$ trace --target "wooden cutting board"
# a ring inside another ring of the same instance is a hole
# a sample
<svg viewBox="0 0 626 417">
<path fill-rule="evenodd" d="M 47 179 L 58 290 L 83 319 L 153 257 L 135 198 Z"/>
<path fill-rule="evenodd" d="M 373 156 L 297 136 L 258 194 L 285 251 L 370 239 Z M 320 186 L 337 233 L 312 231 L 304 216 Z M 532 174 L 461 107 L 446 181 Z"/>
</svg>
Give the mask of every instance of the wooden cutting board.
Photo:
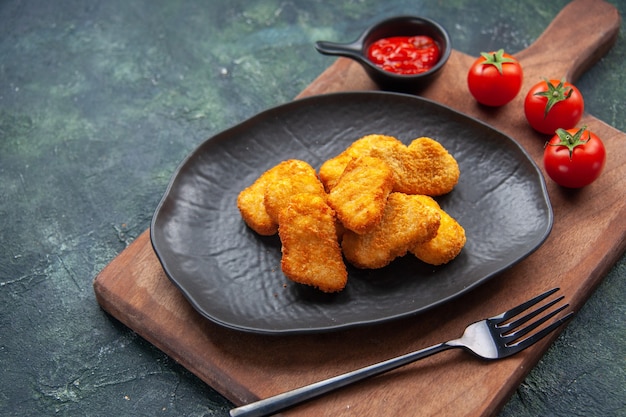
<svg viewBox="0 0 626 417">
<path fill-rule="evenodd" d="M 236 404 L 243 404 L 404 353 L 459 336 L 466 324 L 496 314 L 550 287 L 559 286 L 575 310 L 579 309 L 626 248 L 626 135 L 586 113 L 582 122 L 603 139 L 608 155 L 605 171 L 595 183 L 578 191 L 561 189 L 548 180 L 548 189 L 555 213 L 554 229 L 544 245 L 521 263 L 472 292 L 424 314 L 388 324 L 317 335 L 277 336 L 254 335 L 223 328 L 201 317 L 166 277 L 151 247 L 148 230 L 142 234 L 95 278 L 94 287 L 97 299 L 102 308 L 179 362 Z M 555 336 L 514 357 L 496 362 L 483 362 L 461 351 L 448 351 L 382 376 L 371 379 L 285 412 L 289 416 L 491 416 L 500 409 L 555 338 Z M 525 122 L 522 107 L 524 92 L 543 77 L 576 79 L 610 49 L 617 38 L 621 21 L 618 11 L 610 4 L 597 0 L 577 0 L 567 5 L 536 42 L 516 55 L 526 72 L 523 90 L 515 101 L 499 109 L 486 109 L 476 104 L 468 92 L 465 77 L 473 57 L 454 51 L 440 78 L 420 94 L 488 123 L 517 140 L 540 165 L 545 137 L 535 133 Z M 341 91 L 377 89 L 358 65 L 348 59 L 340 58 L 297 97 Z M 585 18 L 584 35 L 577 33 L 578 26 L 569 23 Z"/>
</svg>

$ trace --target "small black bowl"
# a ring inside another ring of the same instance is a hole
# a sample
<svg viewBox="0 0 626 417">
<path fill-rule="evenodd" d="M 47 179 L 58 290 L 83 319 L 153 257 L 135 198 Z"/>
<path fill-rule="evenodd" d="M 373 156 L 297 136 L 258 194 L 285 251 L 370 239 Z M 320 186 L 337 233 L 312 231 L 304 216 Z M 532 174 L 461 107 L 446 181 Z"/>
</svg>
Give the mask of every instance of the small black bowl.
<svg viewBox="0 0 626 417">
<path fill-rule="evenodd" d="M 452 48 L 448 33 L 441 25 L 429 19 L 413 16 L 398 16 L 381 21 L 365 30 L 359 38 L 352 43 L 342 44 L 325 41 L 316 41 L 315 48 L 322 54 L 348 57 L 355 60 L 361 64 L 369 75 L 378 85 L 381 89 L 402 92 L 414 92 L 423 88 L 436 78 L 449 58 Z M 436 42 L 440 49 L 440 58 L 433 68 L 425 72 L 414 75 L 405 75 L 393 73 L 382 69 L 377 66 L 367 58 L 367 52 L 370 46 L 376 41 L 383 38 L 398 36 L 416 36 L 423 35 L 430 36 Z"/>
</svg>

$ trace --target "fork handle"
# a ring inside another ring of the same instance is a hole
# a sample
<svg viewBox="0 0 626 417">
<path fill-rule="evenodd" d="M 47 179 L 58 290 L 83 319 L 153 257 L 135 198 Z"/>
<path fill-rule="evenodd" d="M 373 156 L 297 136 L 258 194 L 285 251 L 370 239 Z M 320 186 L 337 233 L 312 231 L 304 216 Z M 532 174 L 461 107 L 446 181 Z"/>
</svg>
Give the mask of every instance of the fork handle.
<svg viewBox="0 0 626 417">
<path fill-rule="evenodd" d="M 262 417 L 271 415 L 308 400 L 358 381 L 374 376 L 379 375 L 426 357 L 457 346 L 441 343 L 397 357 L 362 368 L 289 391 L 230 410 L 230 417 Z"/>
</svg>

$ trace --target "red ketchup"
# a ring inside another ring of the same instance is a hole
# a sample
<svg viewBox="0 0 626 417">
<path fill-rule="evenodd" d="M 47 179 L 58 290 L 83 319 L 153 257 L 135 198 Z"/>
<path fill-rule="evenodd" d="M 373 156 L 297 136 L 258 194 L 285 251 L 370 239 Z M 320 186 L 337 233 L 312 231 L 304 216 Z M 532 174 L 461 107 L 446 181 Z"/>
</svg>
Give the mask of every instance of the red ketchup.
<svg viewBox="0 0 626 417">
<path fill-rule="evenodd" d="M 425 72 L 432 68 L 438 62 L 440 55 L 440 50 L 437 44 L 430 36 L 401 36 L 385 38 L 380 39 L 372 44 L 368 49 L 367 58 L 377 66 L 387 71 L 404 75 L 413 75 Z"/>
</svg>

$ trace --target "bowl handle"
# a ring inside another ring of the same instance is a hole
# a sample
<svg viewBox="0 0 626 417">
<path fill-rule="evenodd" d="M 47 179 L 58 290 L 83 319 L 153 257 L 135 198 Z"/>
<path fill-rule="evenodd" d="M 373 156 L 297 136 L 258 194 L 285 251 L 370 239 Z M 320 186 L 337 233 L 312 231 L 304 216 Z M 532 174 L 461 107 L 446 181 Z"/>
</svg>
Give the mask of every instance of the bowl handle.
<svg viewBox="0 0 626 417">
<path fill-rule="evenodd" d="M 315 44 L 317 51 L 323 54 L 328 55 L 333 55 L 349 57 L 361 60 L 363 57 L 360 43 L 343 44 L 325 41 L 317 41 Z"/>
</svg>

